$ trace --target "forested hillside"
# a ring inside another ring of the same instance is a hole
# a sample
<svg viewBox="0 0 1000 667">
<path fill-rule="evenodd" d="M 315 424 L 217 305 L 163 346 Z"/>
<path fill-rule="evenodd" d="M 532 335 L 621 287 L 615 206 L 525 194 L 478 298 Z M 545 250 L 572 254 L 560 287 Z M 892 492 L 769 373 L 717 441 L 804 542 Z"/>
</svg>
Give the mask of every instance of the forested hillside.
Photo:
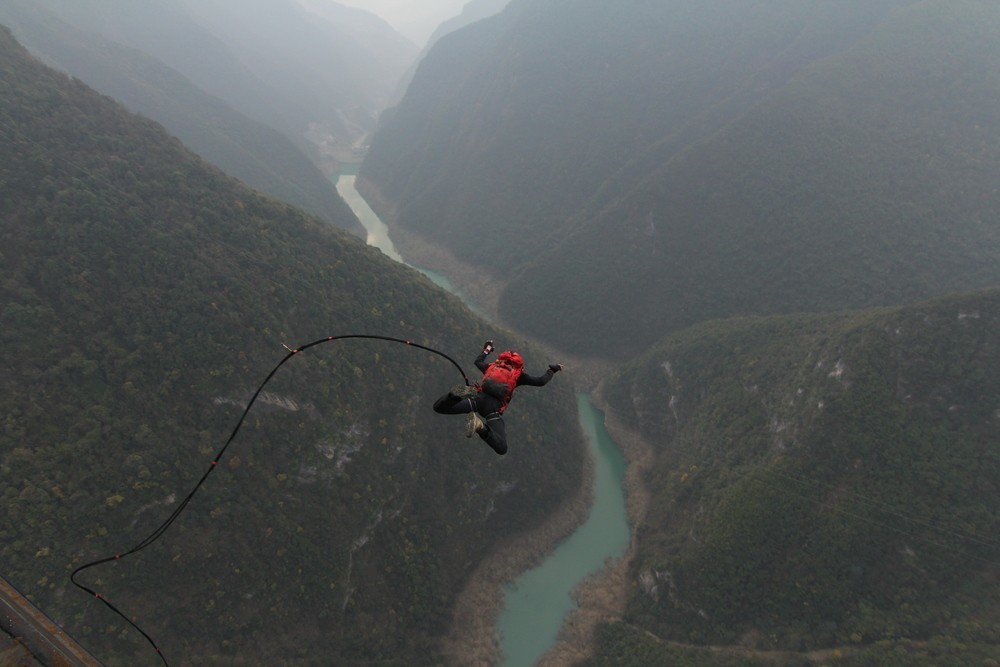
<svg viewBox="0 0 1000 667">
<path fill-rule="evenodd" d="M 469 0 L 463 7 L 460 14 L 442 23 L 434 31 L 429 38 L 426 45 L 397 85 L 396 94 L 393 98 L 393 106 L 398 103 L 407 90 L 418 66 L 426 54 L 441 38 L 466 26 L 497 14 L 509 4 L 510 0 Z M 320 0 L 307 0 L 312 3 Z"/>
<path fill-rule="evenodd" d="M 199 89 L 178 73 L 141 51 L 127 48 L 97 34 L 82 31 L 61 20 L 35 0 L 8 0 L 0 5 L 0 24 L 9 26 L 19 41 L 48 63 L 80 79 L 95 89 L 116 99 L 132 110 L 158 121 L 204 159 L 251 186 L 348 229 L 361 231 L 360 225 L 324 174 L 286 137 L 276 130 L 237 112 L 221 100 Z"/>
<path fill-rule="evenodd" d="M 671 331 L 716 317 L 897 304 L 1000 283 L 1000 198 L 995 187 L 1000 171 L 1000 80 L 993 65 L 1000 50 L 1000 5 L 980 0 L 768 2 L 750 3 L 729 0 L 608 3 L 586 0 L 534 4 L 515 0 L 503 13 L 443 39 L 424 60 L 406 96 L 381 128 L 362 170 L 361 186 L 381 195 L 397 223 L 495 277 L 503 319 L 568 350 L 626 358 Z"/>
<path fill-rule="evenodd" d="M 131 0 L 104 0 L 88 3 L 63 0 L 39 0 L 35 4 L 49 9 L 64 21 L 150 55 L 175 70 L 203 90 L 222 99 L 234 109 L 285 134 L 305 150 L 313 147 L 306 134 L 350 151 L 352 143 L 374 127 L 375 114 L 383 108 L 418 49 L 371 14 L 340 7 L 341 11 L 310 12 L 295 0 L 257 0 L 249 4 L 227 0 L 164 0 L 157 2 L 135 2 Z"/>
<path fill-rule="evenodd" d="M 158 126 L 31 58 L 6 31 L 0 31 L 0 362 L 0 560 L 6 577 L 108 665 L 154 664 L 156 657 L 137 633 L 67 581 L 75 565 L 133 547 L 165 518 L 205 471 L 259 383 L 290 346 L 344 333 L 376 333 L 422 342 L 456 357 L 466 368 L 489 330 L 456 300 L 341 230 L 247 188 L 197 158 Z M 573 397 L 561 382 L 522 397 L 509 423 L 512 452 L 502 459 L 477 440 L 463 439 L 461 422 L 432 413 L 431 401 L 462 377 L 447 361 L 411 347 L 372 341 L 339 341 L 309 349 L 289 361 L 277 374 L 206 486 L 161 540 L 137 556 L 84 574 L 84 578 L 152 634 L 173 664 L 436 664 L 456 593 L 482 558 L 516 533 L 531 528 L 580 482 L 581 468 Z"/>
<path fill-rule="evenodd" d="M 1000 419 L 1000 382 L 995 371 L 1000 353 L 1000 290 L 990 290 L 907 307 L 831 315 L 741 319 L 708 323 L 669 337 L 608 381 L 603 390 L 618 419 L 636 430 L 653 448 L 652 461 L 642 476 L 650 494 L 649 510 L 637 527 L 638 551 L 630 571 L 632 590 L 624 620 L 604 629 L 602 653 L 590 665 L 714 665 L 710 653 L 681 647 L 686 644 L 736 646 L 758 650 L 804 652 L 832 648 L 827 664 L 896 666 L 985 665 L 1000 661 L 1000 453 L 997 436 Z M 740 664 L 775 664 L 761 658 Z"/>
</svg>

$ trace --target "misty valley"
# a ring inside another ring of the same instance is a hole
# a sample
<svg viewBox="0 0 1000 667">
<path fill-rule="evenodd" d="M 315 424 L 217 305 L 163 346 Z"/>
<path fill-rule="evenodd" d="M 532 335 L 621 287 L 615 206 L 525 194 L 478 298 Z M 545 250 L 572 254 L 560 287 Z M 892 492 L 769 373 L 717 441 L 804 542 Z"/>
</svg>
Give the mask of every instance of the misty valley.
<svg viewBox="0 0 1000 667">
<path fill-rule="evenodd" d="M 580 391 L 577 397 L 580 424 L 586 434 L 594 462 L 593 498 L 586 512 L 586 519 L 540 564 L 508 584 L 504 592 L 503 609 L 497 621 L 496 633 L 500 640 L 500 649 L 505 665 L 534 664 L 555 644 L 566 617 L 576 608 L 574 590 L 585 579 L 599 574 L 606 560 L 622 558 L 629 541 L 629 528 L 622 486 L 624 460 L 603 426 L 603 414 L 593 406 L 593 396 Z M 353 174 L 337 178 L 337 189 L 356 213 L 367 232 L 367 242 L 398 262 L 403 260 L 398 254 L 386 228 L 355 189 Z M 447 291 L 455 291 L 448 280 L 430 272 L 422 271 Z M 473 304 L 466 304 L 476 312 L 480 309 Z"/>
<path fill-rule="evenodd" d="M 1000 5 L 984 0 L 622 0 L 426 0 L 158 0 L 3 0 L 0 4 L 0 420 L 0 665 L 389 665 L 541 667 L 951 667 L 1000 665 L 1000 72 Z"/>
</svg>

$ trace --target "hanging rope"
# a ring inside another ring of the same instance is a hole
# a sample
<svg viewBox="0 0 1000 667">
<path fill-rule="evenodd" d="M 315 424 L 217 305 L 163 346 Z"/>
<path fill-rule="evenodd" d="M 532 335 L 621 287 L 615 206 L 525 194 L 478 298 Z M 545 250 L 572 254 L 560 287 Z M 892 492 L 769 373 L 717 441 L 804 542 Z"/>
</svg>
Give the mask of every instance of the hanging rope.
<svg viewBox="0 0 1000 667">
<path fill-rule="evenodd" d="M 69 577 L 73 584 L 102 602 L 110 609 L 128 623 L 148 641 L 162 661 L 164 665 L 168 665 L 167 660 L 153 638 L 101 594 L 77 580 L 78 574 L 89 568 L 128 557 L 146 548 L 159 539 L 186 508 L 194 496 L 221 461 L 226 451 L 239 432 L 251 408 L 265 387 L 283 365 L 294 356 L 305 350 L 318 345 L 338 340 L 353 339 L 371 339 L 403 344 L 438 355 L 451 363 L 461 374 L 466 385 L 470 385 L 468 377 L 456 361 L 438 350 L 403 339 L 379 335 L 363 334 L 348 334 L 337 336 L 331 336 L 317 340 L 293 349 L 283 344 L 288 353 L 281 359 L 260 384 L 249 401 L 226 442 L 213 459 L 204 474 L 184 499 L 179 502 L 171 514 L 148 536 L 129 550 L 86 563 L 76 568 Z"/>
</svg>

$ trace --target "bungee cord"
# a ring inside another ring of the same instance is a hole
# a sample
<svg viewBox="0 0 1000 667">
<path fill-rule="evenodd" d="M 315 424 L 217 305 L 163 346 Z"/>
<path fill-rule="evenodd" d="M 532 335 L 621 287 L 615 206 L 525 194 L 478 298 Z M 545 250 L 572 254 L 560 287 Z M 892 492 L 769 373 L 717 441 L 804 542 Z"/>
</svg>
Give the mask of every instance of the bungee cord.
<svg viewBox="0 0 1000 667">
<path fill-rule="evenodd" d="M 288 352 L 274 367 L 259 385 L 248 402 L 225 443 L 214 457 L 205 472 L 192 489 L 176 506 L 170 515 L 144 539 L 131 548 L 123 552 L 88 562 L 76 568 L 70 575 L 71 582 L 83 591 L 99 600 L 113 612 L 122 618 L 145 638 L 165 665 L 169 664 L 160 648 L 151 636 L 100 593 L 77 580 L 77 576 L 84 570 L 133 555 L 154 543 L 167 531 L 185 509 L 212 472 L 215 470 L 242 427 L 252 407 L 266 386 L 282 366 L 293 357 L 305 350 L 321 344 L 339 340 L 356 339 L 369 339 L 404 344 L 440 356 L 452 364 L 462 376 L 465 386 L 470 384 L 468 377 L 462 368 L 453 358 L 438 350 L 404 339 L 372 334 L 347 334 L 335 336 L 328 336 L 294 348 L 281 344 Z"/>
</svg>

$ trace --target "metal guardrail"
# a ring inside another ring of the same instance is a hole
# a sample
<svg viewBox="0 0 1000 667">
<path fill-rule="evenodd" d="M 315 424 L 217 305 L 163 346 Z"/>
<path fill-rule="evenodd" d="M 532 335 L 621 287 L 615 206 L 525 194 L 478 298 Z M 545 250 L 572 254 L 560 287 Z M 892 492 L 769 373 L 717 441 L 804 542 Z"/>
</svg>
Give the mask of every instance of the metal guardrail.
<svg viewBox="0 0 1000 667">
<path fill-rule="evenodd" d="M 101 663 L 80 646 L 77 642 L 38 609 L 8 582 L 0 576 L 0 631 L 0 657 L 7 653 L 13 665 L 42 665 L 46 667 L 103 667 Z M 4 649 L 3 633 L 10 637 Z M 28 662 L 29 655 L 35 662 Z"/>
</svg>

